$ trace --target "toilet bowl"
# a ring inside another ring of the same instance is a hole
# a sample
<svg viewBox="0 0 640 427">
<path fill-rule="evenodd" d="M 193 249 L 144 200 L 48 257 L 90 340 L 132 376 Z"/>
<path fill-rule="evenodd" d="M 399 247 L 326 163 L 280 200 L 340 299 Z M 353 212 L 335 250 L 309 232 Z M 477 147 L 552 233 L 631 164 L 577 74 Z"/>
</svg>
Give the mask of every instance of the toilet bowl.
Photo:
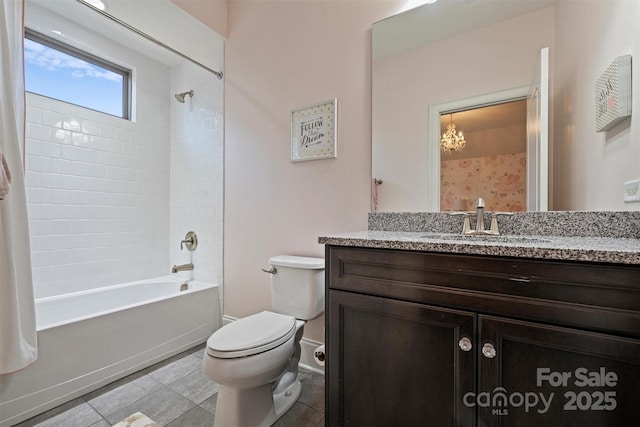
<svg viewBox="0 0 640 427">
<path fill-rule="evenodd" d="M 219 385 L 215 416 L 214 427 L 267 427 L 272 425 L 293 405 L 300 395 L 302 387 L 297 375 L 301 351 L 300 342 L 303 335 L 305 320 L 317 317 L 324 309 L 324 259 L 292 256 L 279 256 L 270 259 L 271 269 L 272 305 L 273 311 L 265 311 L 240 319 L 222 327 L 212 334 L 208 340 L 203 359 L 203 372 Z"/>
</svg>

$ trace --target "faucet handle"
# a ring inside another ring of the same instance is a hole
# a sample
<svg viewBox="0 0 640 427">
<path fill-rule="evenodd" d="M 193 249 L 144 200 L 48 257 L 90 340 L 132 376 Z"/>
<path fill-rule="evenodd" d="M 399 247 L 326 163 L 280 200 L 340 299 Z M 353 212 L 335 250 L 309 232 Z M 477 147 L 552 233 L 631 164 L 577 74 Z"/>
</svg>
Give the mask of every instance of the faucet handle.
<svg viewBox="0 0 640 427">
<path fill-rule="evenodd" d="M 194 251 L 197 247 L 198 241 L 196 233 L 192 231 L 189 231 L 186 235 L 184 240 L 182 240 L 180 246 L 182 251 L 185 246 L 189 251 Z"/>
<path fill-rule="evenodd" d="M 477 203 L 476 208 L 485 208 L 485 202 L 483 198 L 481 197 L 480 196 L 477 200 Z"/>
<path fill-rule="evenodd" d="M 491 226 L 490 227 L 489 233 L 493 234 L 494 235 L 499 235 L 499 230 L 497 218 L 500 215 L 509 216 L 515 214 L 512 212 L 492 212 Z"/>
<path fill-rule="evenodd" d="M 468 212 L 448 212 L 449 215 L 462 215 L 464 216 L 464 220 L 462 234 L 467 234 L 471 233 L 470 218 L 470 213 Z"/>
</svg>

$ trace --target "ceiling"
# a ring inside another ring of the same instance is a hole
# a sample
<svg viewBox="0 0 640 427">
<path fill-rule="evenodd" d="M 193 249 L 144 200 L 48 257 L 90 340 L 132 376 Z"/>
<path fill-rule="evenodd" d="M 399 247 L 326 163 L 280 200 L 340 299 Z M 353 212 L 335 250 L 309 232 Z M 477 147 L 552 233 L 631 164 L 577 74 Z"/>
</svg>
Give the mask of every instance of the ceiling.
<svg viewBox="0 0 640 427">
<path fill-rule="evenodd" d="M 456 127 L 456 131 L 462 131 L 468 144 L 462 151 L 443 154 L 443 160 L 457 160 L 478 157 L 526 152 L 526 99 L 514 101 L 467 110 L 450 114 L 441 115 L 441 134 L 445 132 L 448 125 L 452 120 Z"/>
<path fill-rule="evenodd" d="M 453 122 L 456 124 L 457 129 L 461 130 L 465 133 L 469 133 L 492 129 L 509 127 L 521 125 L 526 118 L 526 101 L 524 100 L 509 102 L 452 113 Z M 441 128 L 445 129 L 450 120 L 449 114 L 441 115 Z"/>
</svg>

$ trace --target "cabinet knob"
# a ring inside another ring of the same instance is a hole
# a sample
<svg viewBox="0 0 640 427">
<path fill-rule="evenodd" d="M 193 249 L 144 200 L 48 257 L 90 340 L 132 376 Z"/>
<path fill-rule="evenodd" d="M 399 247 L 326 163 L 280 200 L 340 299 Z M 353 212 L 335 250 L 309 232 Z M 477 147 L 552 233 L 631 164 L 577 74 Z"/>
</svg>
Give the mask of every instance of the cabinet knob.
<svg viewBox="0 0 640 427">
<path fill-rule="evenodd" d="M 471 342 L 467 337 L 464 337 L 458 342 L 460 349 L 466 352 L 471 351 L 472 347 L 472 343 Z"/>
<path fill-rule="evenodd" d="M 491 359 L 496 357 L 496 351 L 494 347 L 491 343 L 485 343 L 482 348 L 482 354 L 486 357 Z"/>
</svg>

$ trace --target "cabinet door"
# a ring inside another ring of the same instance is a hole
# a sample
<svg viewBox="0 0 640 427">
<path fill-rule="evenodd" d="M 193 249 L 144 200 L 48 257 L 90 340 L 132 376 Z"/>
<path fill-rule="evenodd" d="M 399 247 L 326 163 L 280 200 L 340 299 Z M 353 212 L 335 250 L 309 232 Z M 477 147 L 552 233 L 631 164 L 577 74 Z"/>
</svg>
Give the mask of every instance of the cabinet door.
<svg viewBox="0 0 640 427">
<path fill-rule="evenodd" d="M 473 401 L 478 409 L 479 425 L 531 427 L 546 426 L 585 426 L 594 427 L 638 425 L 640 418 L 640 405 L 637 400 L 640 395 L 640 340 L 533 323 L 483 316 L 479 316 L 479 392 L 474 401 L 468 396 L 465 405 Z"/>
<path fill-rule="evenodd" d="M 476 317 L 473 313 L 438 308 L 401 301 L 331 290 L 328 297 L 327 390 L 327 426 L 381 427 L 400 426 L 404 427 L 419 426 L 475 426 L 475 408 L 462 406 L 462 395 L 474 390 L 474 349 L 463 350 L 465 337 L 472 344 Z"/>
</svg>

